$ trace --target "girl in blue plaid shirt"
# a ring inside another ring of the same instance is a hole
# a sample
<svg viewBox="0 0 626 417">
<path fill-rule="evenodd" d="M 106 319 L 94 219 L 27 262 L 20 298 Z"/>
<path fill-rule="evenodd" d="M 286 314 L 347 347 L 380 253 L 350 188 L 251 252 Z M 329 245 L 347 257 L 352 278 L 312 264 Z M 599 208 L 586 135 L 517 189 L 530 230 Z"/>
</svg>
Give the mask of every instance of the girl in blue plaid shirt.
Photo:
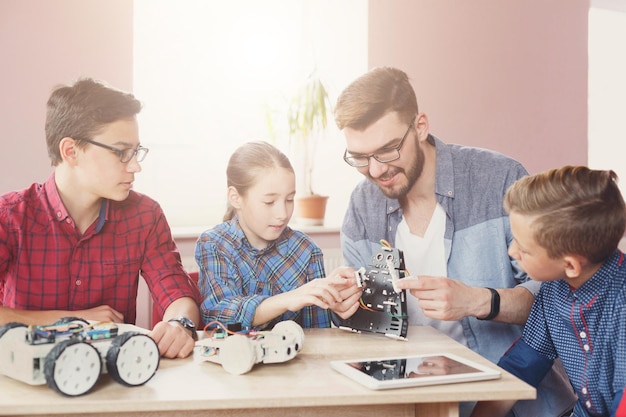
<svg viewBox="0 0 626 417">
<path fill-rule="evenodd" d="M 304 327 L 331 327 L 330 310 L 345 318 L 351 316 L 359 306 L 361 291 L 356 285 L 353 268 L 339 267 L 325 278 L 322 250 L 307 235 L 288 226 L 294 208 L 295 186 L 295 173 L 287 157 L 271 144 L 259 141 L 244 144 L 233 153 L 227 166 L 227 195 L 228 207 L 223 223 L 201 234 L 197 242 L 195 255 L 199 268 L 199 285 L 203 298 L 201 313 L 205 323 L 217 321 L 223 324 L 240 323 L 244 329 L 256 329 L 269 328 L 281 320 L 294 320 Z"/>
</svg>

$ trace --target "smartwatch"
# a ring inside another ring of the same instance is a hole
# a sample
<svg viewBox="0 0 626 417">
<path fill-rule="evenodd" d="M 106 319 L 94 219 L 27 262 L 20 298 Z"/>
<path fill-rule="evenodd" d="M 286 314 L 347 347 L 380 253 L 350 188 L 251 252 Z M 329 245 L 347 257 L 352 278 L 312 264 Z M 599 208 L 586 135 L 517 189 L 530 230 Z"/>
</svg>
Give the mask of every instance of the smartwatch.
<svg viewBox="0 0 626 417">
<path fill-rule="evenodd" d="M 188 318 L 184 317 L 180 316 L 182 317 L 173 318 L 168 320 L 168 324 L 170 322 L 177 322 L 182 325 L 185 329 L 189 330 L 194 341 L 198 341 L 198 334 L 197 336 L 196 326 L 194 322 Z"/>
<path fill-rule="evenodd" d="M 478 318 L 478 320 L 492 320 L 499 314 L 500 308 L 500 296 L 496 289 L 486 287 L 491 293 L 491 308 L 490 312 L 486 317 L 482 318 Z"/>
</svg>

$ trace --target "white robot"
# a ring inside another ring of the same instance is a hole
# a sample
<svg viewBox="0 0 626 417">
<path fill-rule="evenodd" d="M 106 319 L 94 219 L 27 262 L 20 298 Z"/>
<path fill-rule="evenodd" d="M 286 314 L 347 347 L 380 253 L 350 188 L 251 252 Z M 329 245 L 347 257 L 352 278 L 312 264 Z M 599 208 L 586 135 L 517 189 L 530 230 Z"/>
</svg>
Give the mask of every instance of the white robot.
<svg viewBox="0 0 626 417">
<path fill-rule="evenodd" d="M 151 337 L 135 330 L 136 326 L 110 323 L 91 323 L 78 318 L 65 318 L 51 325 L 39 326 L 10 323 L 0 327 L 0 373 L 7 376 L 31 385 L 41 385 L 46 383 L 49 387 L 66 396 L 78 396 L 89 392 L 97 382 L 101 373 L 108 372 L 115 381 L 126 386 L 135 386 L 144 385 L 155 373 L 161 360 L 157 344 Z"/>
<path fill-rule="evenodd" d="M 202 347 L 201 355 L 204 360 L 221 364 L 224 370 L 235 375 L 239 375 L 249 372 L 256 363 L 280 363 L 293 359 L 302 348 L 304 340 L 304 333 L 300 325 L 293 321 L 283 321 L 275 325 L 271 331 L 254 332 L 247 335 L 241 334 L 234 334 L 220 338 L 215 337 L 202 339 L 198 344 Z"/>
</svg>

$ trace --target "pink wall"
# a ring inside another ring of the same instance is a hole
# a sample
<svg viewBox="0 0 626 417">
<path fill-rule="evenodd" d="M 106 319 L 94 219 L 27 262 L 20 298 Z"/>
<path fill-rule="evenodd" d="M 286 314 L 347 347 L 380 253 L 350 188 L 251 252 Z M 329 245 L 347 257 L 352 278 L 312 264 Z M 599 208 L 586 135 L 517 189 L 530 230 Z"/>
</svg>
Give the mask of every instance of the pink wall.
<svg viewBox="0 0 626 417">
<path fill-rule="evenodd" d="M 406 71 L 413 81 L 420 109 L 429 116 L 432 132 L 446 142 L 490 148 L 507 154 L 521 161 L 531 173 L 566 164 L 587 164 L 587 41 L 589 0 L 479 0 L 465 1 L 443 0 L 369 0 L 369 66 L 395 66 Z"/>
<path fill-rule="evenodd" d="M 524 163 L 531 173 L 554 166 L 587 162 L 587 28 L 588 0 L 474 0 L 467 2 L 448 0 L 370 0 L 369 66 L 388 65 L 400 67 L 409 73 L 417 91 L 420 108 L 430 116 L 432 132 L 446 141 L 490 148 L 509 154 Z M 127 0 L 1 0 L 0 5 L 0 54 L 2 65 L 0 76 L 0 129 L 3 136 L 0 151 L 0 193 L 44 179 L 50 171 L 44 136 L 45 101 L 55 84 L 72 82 L 81 75 L 101 78 L 123 89 L 132 89 L 132 2 Z"/>
<path fill-rule="evenodd" d="M 563 164 L 587 163 L 587 28 L 588 0 L 474 0 L 470 1 L 440 0 L 369 0 L 370 14 L 369 44 L 369 66 L 388 65 L 402 67 L 413 79 L 421 109 L 430 116 L 431 131 L 446 141 L 486 147 L 504 152 L 520 160 L 532 173 Z M 124 0 L 0 0 L 0 130 L 3 139 L 0 151 L 0 193 L 19 188 L 44 179 L 50 171 L 44 135 L 45 102 L 52 88 L 59 83 L 68 83 L 83 75 L 101 78 L 123 89 L 132 89 L 132 1 Z"/>
<path fill-rule="evenodd" d="M 0 0 L 0 120 L 0 130 L 2 137 L 0 152 L 0 193 L 25 187 L 34 182 L 43 181 L 51 171 L 45 143 L 44 128 L 46 101 L 52 89 L 58 84 L 71 83 L 81 76 L 100 78 L 119 88 L 132 89 L 132 1 L 122 0 L 57 0 L 53 1 L 31 0 Z"/>
</svg>

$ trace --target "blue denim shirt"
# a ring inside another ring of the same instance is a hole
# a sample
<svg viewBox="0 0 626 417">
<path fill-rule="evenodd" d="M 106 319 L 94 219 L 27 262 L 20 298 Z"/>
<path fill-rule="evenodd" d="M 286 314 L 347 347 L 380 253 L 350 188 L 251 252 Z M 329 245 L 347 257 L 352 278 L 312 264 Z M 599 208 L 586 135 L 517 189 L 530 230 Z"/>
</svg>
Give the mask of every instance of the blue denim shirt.
<svg viewBox="0 0 626 417">
<path fill-rule="evenodd" d="M 435 191 L 437 200 L 446 212 L 446 224 L 444 240 L 448 277 L 457 279 L 472 287 L 512 288 L 519 285 L 525 287 L 536 296 L 541 283 L 530 280 L 508 253 L 508 247 L 513 239 L 510 229 L 509 220 L 502 203 L 507 189 L 518 179 L 528 174 L 520 163 L 499 153 L 483 149 L 447 144 L 432 136 L 436 149 L 436 178 Z M 369 264 L 369 258 L 380 246 L 379 239 L 385 239 L 394 247 L 397 228 L 402 219 L 402 210 L 397 199 L 386 198 L 377 185 L 366 179 L 359 183 L 352 194 L 341 230 L 341 242 L 346 265 L 358 268 Z M 460 319 L 468 347 L 495 363 L 522 333 L 522 326 L 491 321 L 482 321 L 472 317 Z M 543 415 L 557 415 L 553 410 Z M 411 248 L 398 248 L 406 252 Z"/>
</svg>

